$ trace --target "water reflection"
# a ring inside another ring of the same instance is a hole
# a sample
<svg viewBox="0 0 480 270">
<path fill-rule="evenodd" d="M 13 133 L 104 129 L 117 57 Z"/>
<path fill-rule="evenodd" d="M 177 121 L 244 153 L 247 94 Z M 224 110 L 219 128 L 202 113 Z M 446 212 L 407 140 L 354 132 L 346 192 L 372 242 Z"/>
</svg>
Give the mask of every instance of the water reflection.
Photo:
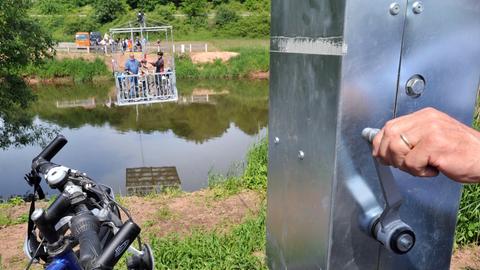
<svg viewBox="0 0 480 270">
<path fill-rule="evenodd" d="M 169 103 L 135 107 L 130 106 L 124 107 L 88 106 L 87 103 L 97 100 L 104 100 L 103 104 L 110 102 L 109 92 L 112 88 L 110 84 L 90 85 L 84 85 L 75 87 L 67 86 L 56 87 L 52 86 L 43 87 L 37 91 L 39 98 L 33 109 L 40 119 L 53 123 L 65 128 L 79 128 L 88 124 L 98 126 L 108 125 L 120 132 L 139 131 L 147 133 L 171 130 L 178 136 L 194 142 L 200 143 L 223 135 L 232 122 L 245 133 L 253 135 L 268 124 L 268 82 L 245 82 L 231 81 L 219 83 L 206 82 L 198 83 L 188 82 L 179 84 L 180 100 L 181 105 Z M 58 104 L 64 104 L 61 110 L 56 109 Z"/>
<path fill-rule="evenodd" d="M 268 118 L 268 82 L 244 82 L 240 81 L 208 82 L 183 81 L 178 83 L 180 95 L 186 99 L 174 104 L 153 104 L 148 106 L 128 107 L 110 107 L 110 96 L 113 86 L 112 82 L 69 86 L 37 86 L 34 90 L 38 97 L 37 102 L 28 110 L 34 123 L 57 129 L 70 141 L 53 161 L 85 172 L 97 181 L 110 186 L 118 193 L 124 194 L 128 193 L 126 174 L 126 168 L 159 167 L 175 167 L 183 190 L 192 191 L 208 185 L 207 180 L 209 172 L 226 173 L 233 163 L 243 160 L 250 145 L 265 135 Z M 29 188 L 23 180 L 23 174 L 29 170 L 31 159 L 41 151 L 40 146 L 27 146 L 22 148 L 10 148 L 0 153 L 0 171 L 2 175 L 0 179 L 0 196 L 7 197 L 13 194 L 24 194 Z M 89 106 L 88 101 L 96 106 Z"/>
</svg>

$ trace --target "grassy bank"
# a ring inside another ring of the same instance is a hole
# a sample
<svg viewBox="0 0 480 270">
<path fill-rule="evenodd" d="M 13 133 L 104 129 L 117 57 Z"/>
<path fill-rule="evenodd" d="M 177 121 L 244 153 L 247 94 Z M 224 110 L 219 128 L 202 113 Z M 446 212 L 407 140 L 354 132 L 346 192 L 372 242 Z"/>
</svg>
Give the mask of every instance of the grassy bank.
<svg viewBox="0 0 480 270">
<path fill-rule="evenodd" d="M 247 160 L 244 173 L 239 176 L 211 176 L 209 184 L 215 198 L 220 199 L 234 195 L 245 190 L 252 190 L 258 192 L 262 199 L 262 205 L 258 214 L 250 216 L 247 220 L 240 224 L 235 226 L 227 232 L 213 230 L 209 232 L 195 231 L 187 237 L 183 237 L 173 234 L 160 238 L 152 237 L 151 242 L 156 260 L 156 269 L 267 269 L 264 260 L 266 237 L 265 225 L 266 205 L 265 195 L 267 179 L 267 155 L 268 141 L 264 139 L 252 147 L 247 155 Z"/>
<path fill-rule="evenodd" d="M 237 49 L 233 48 L 232 51 L 237 51 L 239 55 L 230 59 L 229 61 L 225 62 L 218 60 L 212 63 L 198 64 L 194 64 L 187 55 L 177 58 L 176 63 L 177 78 L 209 79 L 216 78 L 244 78 L 255 72 L 265 72 L 269 70 L 269 53 L 267 49 L 263 48 L 245 48 Z"/>
<path fill-rule="evenodd" d="M 24 76 L 33 77 L 37 77 L 41 79 L 69 78 L 76 82 L 82 82 L 91 81 L 98 76 L 108 76 L 112 74 L 108 69 L 103 60 L 99 58 L 97 58 L 92 61 L 87 61 L 82 58 L 70 59 L 54 59 L 48 60 L 43 64 L 39 66 L 30 66 L 23 72 Z"/>
</svg>

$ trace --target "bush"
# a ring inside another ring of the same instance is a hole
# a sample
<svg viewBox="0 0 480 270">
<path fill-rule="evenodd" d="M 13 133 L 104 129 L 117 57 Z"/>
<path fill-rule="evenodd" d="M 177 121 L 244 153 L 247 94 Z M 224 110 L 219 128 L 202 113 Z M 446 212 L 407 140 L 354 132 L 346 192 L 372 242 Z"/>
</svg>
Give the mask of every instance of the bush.
<svg viewBox="0 0 480 270">
<path fill-rule="evenodd" d="M 109 75 L 110 73 L 108 69 L 103 60 L 97 58 L 92 62 L 86 61 L 80 58 L 81 59 L 69 59 L 55 60 L 55 59 L 47 61 L 42 65 L 37 67 L 30 66 L 24 71 L 25 75 L 30 75 L 39 76 L 40 78 L 47 79 L 62 77 L 71 77 L 75 81 L 80 82 L 87 81 L 91 81 L 95 76 L 104 75 Z"/>
<path fill-rule="evenodd" d="M 182 11 L 186 14 L 188 22 L 192 25 L 198 27 L 206 26 L 207 22 L 207 9 L 208 5 L 206 0 L 184 0 L 181 5 L 182 7 Z"/>
<path fill-rule="evenodd" d="M 95 15 L 94 15 L 96 20 L 100 23 L 105 23 L 110 22 L 116 19 L 118 16 L 126 11 L 126 4 L 124 0 L 96 0 L 95 4 L 94 5 Z"/>
<path fill-rule="evenodd" d="M 42 1 L 38 1 L 36 2 L 36 6 L 40 12 L 44 14 L 53 15 L 66 12 L 68 10 L 72 8 L 72 5 L 70 1 L 66 0 L 44 0 Z"/>
<path fill-rule="evenodd" d="M 270 11 L 271 1 L 269 0 L 246 0 L 244 4 L 249 11 L 257 11 L 268 12 Z"/>
<path fill-rule="evenodd" d="M 156 10 L 155 8 L 154 13 L 160 15 L 164 21 L 169 22 L 175 20 L 174 15 L 176 11 L 176 8 L 174 4 L 173 3 L 169 3 L 165 5 L 157 5 Z"/>
<path fill-rule="evenodd" d="M 216 33 L 218 34 L 228 36 L 235 36 L 255 38 L 264 37 L 268 37 L 270 34 L 270 18 L 269 14 L 265 13 L 261 13 L 250 16 L 244 17 L 239 19 L 235 22 L 227 24 Z"/>
<path fill-rule="evenodd" d="M 217 9 L 216 15 L 215 18 L 215 24 L 220 27 L 222 27 L 225 25 L 238 21 L 239 17 L 235 10 L 229 8 L 228 6 L 224 5 L 220 5 Z"/>
<path fill-rule="evenodd" d="M 73 37 L 74 34 L 78 32 L 93 32 L 98 30 L 99 26 L 92 18 L 88 17 L 68 17 L 65 19 L 64 28 L 64 33 Z"/>
<path fill-rule="evenodd" d="M 197 79 L 202 78 L 240 78 L 248 76 L 250 73 L 260 71 L 269 71 L 269 54 L 267 49 L 251 48 L 238 49 L 239 55 L 231 59 L 225 63 L 219 60 L 212 63 L 201 64 L 195 65 L 187 55 L 177 57 L 176 66 L 176 72 L 177 78 L 193 78 Z"/>
</svg>

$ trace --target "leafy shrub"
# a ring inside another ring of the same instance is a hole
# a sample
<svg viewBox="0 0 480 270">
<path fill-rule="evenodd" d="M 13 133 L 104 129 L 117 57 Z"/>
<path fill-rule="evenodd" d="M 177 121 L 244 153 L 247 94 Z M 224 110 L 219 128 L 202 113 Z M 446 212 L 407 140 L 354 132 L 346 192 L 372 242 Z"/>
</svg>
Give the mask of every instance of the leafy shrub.
<svg viewBox="0 0 480 270">
<path fill-rule="evenodd" d="M 169 3 L 165 5 L 157 5 L 157 6 L 154 11 L 157 14 L 161 16 L 164 21 L 170 22 L 174 20 L 174 15 L 176 11 L 176 8 L 174 4 L 173 3 Z"/>
<path fill-rule="evenodd" d="M 96 31 L 100 27 L 99 26 L 92 18 L 88 17 L 67 17 L 65 20 L 64 33 L 65 33 L 72 36 L 72 38 L 74 34 L 78 32 L 91 32 Z"/>
<path fill-rule="evenodd" d="M 226 36 L 235 36 L 256 38 L 261 37 L 268 37 L 270 33 L 270 17 L 268 13 L 260 13 L 246 17 L 242 17 L 235 22 L 224 25 L 223 28 L 219 29 L 217 33 L 218 34 Z"/>
<path fill-rule="evenodd" d="M 67 59 L 57 60 L 55 59 L 47 61 L 42 65 L 37 67 L 29 66 L 25 71 L 25 75 L 35 75 L 41 78 L 45 79 L 49 79 L 59 77 L 71 77 L 75 81 L 81 82 L 84 81 L 91 81 L 95 76 L 102 75 L 109 75 L 110 73 L 106 65 L 101 59 L 97 58 L 92 62 L 84 60 L 80 58 L 81 59 Z"/>
<path fill-rule="evenodd" d="M 269 71 L 269 55 L 268 50 L 261 48 L 241 48 L 243 49 L 238 49 L 239 55 L 230 59 L 230 60 L 225 63 L 219 60 L 214 61 L 213 63 L 199 64 L 195 65 L 187 55 L 177 57 L 176 66 L 176 74 L 178 78 L 240 78 L 248 76 L 250 73 L 260 71 Z"/>
<path fill-rule="evenodd" d="M 187 19 L 190 24 L 194 26 L 199 27 L 206 26 L 207 20 L 207 9 L 208 5 L 206 0 L 184 0 L 181 5 L 182 9 L 183 12 L 187 15 Z"/>
<path fill-rule="evenodd" d="M 215 18 L 215 24 L 220 27 L 222 27 L 230 23 L 236 22 L 239 18 L 239 17 L 235 10 L 229 8 L 228 6 L 224 5 L 220 5 L 217 9 L 216 15 Z"/>
<path fill-rule="evenodd" d="M 269 0 L 246 0 L 244 4 L 249 11 L 265 11 L 269 12 L 270 10 L 271 1 Z"/>
<path fill-rule="evenodd" d="M 70 1 L 66 0 L 44 0 L 42 1 L 38 1 L 36 2 L 36 6 L 41 13 L 51 15 L 62 13 L 72 8 L 72 4 Z"/>
<path fill-rule="evenodd" d="M 125 12 L 126 10 L 126 4 L 124 0 L 96 0 L 95 4 L 94 5 L 95 15 L 94 15 L 96 20 L 100 23 L 105 23 L 110 22 L 116 19 L 121 14 Z"/>
</svg>

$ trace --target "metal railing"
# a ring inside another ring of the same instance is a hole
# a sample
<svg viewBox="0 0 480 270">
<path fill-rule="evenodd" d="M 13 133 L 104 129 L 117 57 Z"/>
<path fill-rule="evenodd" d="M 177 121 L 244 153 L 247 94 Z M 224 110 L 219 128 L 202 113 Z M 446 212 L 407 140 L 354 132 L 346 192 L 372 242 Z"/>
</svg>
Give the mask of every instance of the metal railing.
<svg viewBox="0 0 480 270">
<path fill-rule="evenodd" d="M 116 104 L 120 106 L 125 105 L 129 105 L 144 104 L 160 102 L 169 102 L 178 100 L 178 95 L 176 87 L 176 83 L 175 72 L 169 71 L 170 72 L 157 73 L 135 74 L 115 73 L 115 79 L 117 94 L 117 100 Z"/>
</svg>

